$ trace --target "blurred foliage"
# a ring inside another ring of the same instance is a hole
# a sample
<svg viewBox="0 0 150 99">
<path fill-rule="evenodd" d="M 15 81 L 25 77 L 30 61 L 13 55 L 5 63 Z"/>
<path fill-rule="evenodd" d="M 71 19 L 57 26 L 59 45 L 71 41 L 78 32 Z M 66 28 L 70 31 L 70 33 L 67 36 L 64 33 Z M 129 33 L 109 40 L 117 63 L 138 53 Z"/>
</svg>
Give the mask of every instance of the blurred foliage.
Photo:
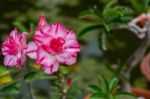
<svg viewBox="0 0 150 99">
<path fill-rule="evenodd" d="M 117 92 L 117 90 L 119 87 L 118 83 L 119 81 L 118 79 L 114 77 L 109 80 L 111 81 L 105 80 L 107 79 L 102 76 L 99 76 L 98 83 L 100 85 L 93 84 L 95 85 L 91 85 L 87 88 L 92 92 L 92 96 L 91 94 L 90 99 L 124 99 L 124 97 L 128 98 L 129 99 L 135 99 L 137 98 L 128 93 L 121 92 Z"/>
<path fill-rule="evenodd" d="M 129 31 L 125 29 L 116 30 L 114 26 L 120 26 L 125 25 L 134 17 L 144 12 L 149 12 L 149 0 L 20 0 L 0 0 L 0 13 L 1 11 L 0 22 L 1 42 L 5 39 L 11 29 L 15 27 L 19 29 L 22 32 L 27 31 L 31 34 L 29 39 L 30 41 L 37 23 L 38 18 L 41 12 L 45 14 L 46 18 L 50 24 L 59 21 L 63 23 L 66 27 L 70 28 L 76 32 L 81 45 L 81 54 L 80 52 L 78 63 L 74 65 L 69 67 L 61 66 L 61 71 L 67 80 L 68 74 L 72 79 L 73 83 L 72 86 L 66 86 L 68 90 L 67 95 L 68 99 L 83 99 L 88 92 L 87 88 L 89 88 L 88 86 L 98 81 L 98 76 L 103 75 L 107 80 L 103 83 L 107 86 L 106 91 L 103 95 L 107 95 L 107 91 L 111 97 L 113 90 L 117 89 L 118 85 L 118 78 L 110 79 L 115 76 L 118 77 L 117 74 L 119 74 L 123 66 L 122 64 L 137 47 L 139 44 L 140 40 L 138 40 L 136 36 Z M 26 86 L 29 82 L 33 83 L 37 99 L 58 99 L 59 95 L 59 85 L 56 79 L 56 75 L 46 75 L 41 72 L 39 66 L 29 61 L 29 73 L 25 72 L 26 68 L 23 67 L 24 70 L 19 71 L 19 70 L 3 68 L 3 65 L 0 66 L 0 98 L 5 99 L 29 99 Z M 137 72 L 139 68 L 136 68 L 133 72 L 133 78 L 131 82 L 133 86 L 148 88 L 148 83 L 141 74 L 140 72 Z M 102 91 L 96 91 L 103 87 L 100 82 L 96 84 L 92 85 L 93 87 L 89 89 L 93 93 L 93 97 L 99 97 L 97 98 L 91 98 L 94 99 L 100 99 L 99 93 Z M 123 93 L 122 95 L 121 93 L 114 96 L 118 99 L 134 99 L 131 95 Z M 44 84 L 40 82 L 36 85 L 37 81 L 44 81 Z M 3 60 L 1 55 L 1 65 Z M 99 79 L 104 80 L 103 77 Z M 45 82 L 49 84 L 47 86 Z M 41 89 L 40 84 L 42 87 Z"/>
</svg>

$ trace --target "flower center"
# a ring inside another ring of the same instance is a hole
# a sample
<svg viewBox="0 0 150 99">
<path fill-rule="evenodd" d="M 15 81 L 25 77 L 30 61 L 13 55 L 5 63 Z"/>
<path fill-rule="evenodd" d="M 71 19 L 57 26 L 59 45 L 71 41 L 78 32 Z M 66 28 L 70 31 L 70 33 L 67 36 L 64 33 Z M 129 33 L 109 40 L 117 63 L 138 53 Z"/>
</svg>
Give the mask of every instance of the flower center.
<svg viewBox="0 0 150 99">
<path fill-rule="evenodd" d="M 62 51 L 63 50 L 63 46 L 65 42 L 63 38 L 61 37 L 57 37 L 59 38 L 53 38 L 50 42 L 50 47 L 54 52 L 58 53 Z"/>
<path fill-rule="evenodd" d="M 8 48 L 7 52 L 11 55 L 16 55 L 18 52 L 18 46 L 15 44 L 10 44 L 6 46 L 8 47 Z"/>
</svg>

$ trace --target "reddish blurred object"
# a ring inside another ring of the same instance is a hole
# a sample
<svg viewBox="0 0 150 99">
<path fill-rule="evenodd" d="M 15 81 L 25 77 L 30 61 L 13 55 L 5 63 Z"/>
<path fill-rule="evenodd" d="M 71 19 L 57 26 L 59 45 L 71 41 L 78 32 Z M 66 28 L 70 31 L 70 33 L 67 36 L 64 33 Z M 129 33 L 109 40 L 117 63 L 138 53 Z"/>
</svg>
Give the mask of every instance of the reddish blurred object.
<svg viewBox="0 0 150 99">
<path fill-rule="evenodd" d="M 67 78 L 66 82 L 68 86 L 71 86 L 72 84 L 72 78 L 70 77 L 68 78 Z"/>
<path fill-rule="evenodd" d="M 141 96 L 145 98 L 146 99 L 150 99 L 150 91 L 145 89 L 133 87 L 131 89 L 133 95 L 137 96 Z"/>
<path fill-rule="evenodd" d="M 143 75 L 147 78 L 148 81 L 150 81 L 150 66 L 149 68 L 150 62 L 150 53 L 144 57 L 141 63 L 141 67 L 140 65 L 141 69 L 141 71 Z"/>
</svg>

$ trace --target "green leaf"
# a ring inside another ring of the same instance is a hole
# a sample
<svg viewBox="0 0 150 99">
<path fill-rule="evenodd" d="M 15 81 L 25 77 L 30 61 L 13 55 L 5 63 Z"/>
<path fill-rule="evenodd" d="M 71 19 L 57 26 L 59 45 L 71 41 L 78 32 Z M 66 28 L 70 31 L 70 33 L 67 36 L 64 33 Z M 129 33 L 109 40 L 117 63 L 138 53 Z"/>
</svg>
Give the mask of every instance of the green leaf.
<svg viewBox="0 0 150 99">
<path fill-rule="evenodd" d="M 50 75 L 46 75 L 46 74 L 40 71 L 33 71 L 31 72 L 30 72 L 26 74 L 25 73 L 24 79 L 27 83 L 30 82 L 34 81 L 35 80 L 45 79 L 54 80 L 52 79 L 57 79 L 57 77 L 55 76 Z"/>
<path fill-rule="evenodd" d="M 139 14 L 145 11 L 144 5 L 142 4 L 143 2 L 139 0 L 129 0 L 135 12 L 136 10 L 136 13 L 140 13 Z"/>
<path fill-rule="evenodd" d="M 2 93 L 13 94 L 17 94 L 19 92 L 20 84 L 19 82 L 15 82 L 11 84 L 0 89 L 1 94 Z"/>
<path fill-rule="evenodd" d="M 103 15 L 105 15 L 106 14 L 108 9 L 111 9 L 112 6 L 117 3 L 118 0 L 112 0 L 107 4 L 106 4 L 103 11 Z"/>
<path fill-rule="evenodd" d="M 131 94 L 126 92 L 121 92 L 123 93 L 119 93 L 115 95 L 115 99 L 137 99 L 137 97 L 136 97 Z"/>
<path fill-rule="evenodd" d="M 101 14 L 100 13 L 96 7 L 93 7 L 89 9 L 80 13 L 79 18 L 83 18 L 88 15 L 94 15 L 100 18 L 101 18 Z"/>
<path fill-rule="evenodd" d="M 1 99 L 14 99 L 13 96 L 5 96 Z"/>
<path fill-rule="evenodd" d="M 114 79 L 113 77 L 109 84 L 109 91 L 111 92 L 118 87 L 118 79 L 114 77 Z"/>
<path fill-rule="evenodd" d="M 144 0 L 144 4 L 145 8 L 148 8 L 150 1 L 150 0 Z"/>
<path fill-rule="evenodd" d="M 104 33 L 99 33 L 98 36 L 98 47 L 103 50 L 106 51 L 107 50 L 106 45 L 106 34 Z"/>
<path fill-rule="evenodd" d="M 99 93 L 95 93 L 91 95 L 90 99 L 106 99 L 104 95 Z"/>
<path fill-rule="evenodd" d="M 112 0 L 107 4 L 105 5 L 104 10 L 110 8 L 119 1 L 117 0 Z"/>
<path fill-rule="evenodd" d="M 30 27 L 29 34 L 29 40 L 32 40 L 35 28 L 35 27 L 34 23 L 30 23 Z"/>
<path fill-rule="evenodd" d="M 106 79 L 102 76 L 102 75 L 98 77 L 99 79 L 98 78 L 99 84 L 99 86 L 102 86 L 100 87 L 104 94 L 108 93 L 109 89 L 109 85 Z"/>
<path fill-rule="evenodd" d="M 101 88 L 95 85 L 90 85 L 89 87 L 88 85 L 88 90 L 92 92 L 93 93 L 102 93 L 102 92 Z"/>
<path fill-rule="evenodd" d="M 105 28 L 106 32 L 110 32 L 112 30 L 113 24 L 111 23 L 106 23 L 104 22 L 103 24 Z"/>
<path fill-rule="evenodd" d="M 71 70 L 72 69 L 67 66 L 62 66 L 61 64 L 60 68 L 60 72 L 63 74 L 68 74 Z"/>
<path fill-rule="evenodd" d="M 104 13 L 103 14 L 104 19 L 108 22 L 109 22 L 117 18 L 121 18 L 122 17 L 123 18 L 132 14 L 134 12 L 132 10 L 126 7 L 122 6 L 114 6 L 116 7 L 106 9 Z"/>
<path fill-rule="evenodd" d="M 16 22 L 18 21 L 15 22 L 12 24 L 20 30 L 20 32 L 24 32 L 27 31 L 26 27 L 20 22 Z"/>
<path fill-rule="evenodd" d="M 103 26 L 101 25 L 91 25 L 89 26 L 88 26 L 82 30 L 81 31 L 78 35 L 80 37 L 89 32 L 94 30 L 99 29 Z"/>
</svg>

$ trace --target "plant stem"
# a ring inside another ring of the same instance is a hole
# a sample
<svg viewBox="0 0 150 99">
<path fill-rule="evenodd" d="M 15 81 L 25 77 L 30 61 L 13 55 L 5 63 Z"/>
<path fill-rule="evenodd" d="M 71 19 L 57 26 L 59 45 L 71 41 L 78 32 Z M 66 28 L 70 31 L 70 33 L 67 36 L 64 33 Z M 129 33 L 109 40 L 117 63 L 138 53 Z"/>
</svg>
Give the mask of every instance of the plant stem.
<svg viewBox="0 0 150 99">
<path fill-rule="evenodd" d="M 32 83 L 31 82 L 26 85 L 28 85 L 28 89 L 30 97 L 30 99 L 36 99 L 33 91 Z"/>
<path fill-rule="evenodd" d="M 144 56 L 145 53 L 150 43 L 150 22 L 149 22 L 146 24 L 147 30 L 145 33 L 146 34 L 141 43 L 137 49 L 135 51 L 127 60 L 124 64 L 125 68 L 124 67 L 121 73 L 122 74 L 129 80 L 130 78 L 130 74 L 133 69 L 140 61 Z M 125 90 L 130 92 L 131 91 L 129 83 L 128 83 L 124 80 L 122 79 L 121 81 L 122 85 L 121 86 L 122 88 L 120 89 Z"/>
<path fill-rule="evenodd" d="M 30 98 L 31 99 L 36 99 L 36 97 L 35 97 L 32 85 L 32 82 L 28 82 L 30 83 L 27 83 L 28 91 Z M 30 69 L 29 64 L 27 63 L 25 64 L 24 65 L 25 69 L 25 73 L 28 73 Z"/>
<path fill-rule="evenodd" d="M 64 77 L 63 74 L 59 73 L 61 72 L 59 70 L 57 75 L 58 79 L 58 80 L 60 84 L 60 98 L 58 99 L 67 99 L 66 96 L 67 90 L 64 85 L 65 83 Z"/>
<path fill-rule="evenodd" d="M 147 32 L 144 33 L 146 34 L 140 45 L 133 54 L 129 57 L 125 63 L 126 68 L 124 69 L 124 73 L 126 73 L 127 77 L 130 78 L 129 76 L 131 71 L 132 71 L 132 70 L 139 62 L 144 56 L 145 53 L 150 43 L 150 22 L 148 22 L 147 27 Z"/>
</svg>

